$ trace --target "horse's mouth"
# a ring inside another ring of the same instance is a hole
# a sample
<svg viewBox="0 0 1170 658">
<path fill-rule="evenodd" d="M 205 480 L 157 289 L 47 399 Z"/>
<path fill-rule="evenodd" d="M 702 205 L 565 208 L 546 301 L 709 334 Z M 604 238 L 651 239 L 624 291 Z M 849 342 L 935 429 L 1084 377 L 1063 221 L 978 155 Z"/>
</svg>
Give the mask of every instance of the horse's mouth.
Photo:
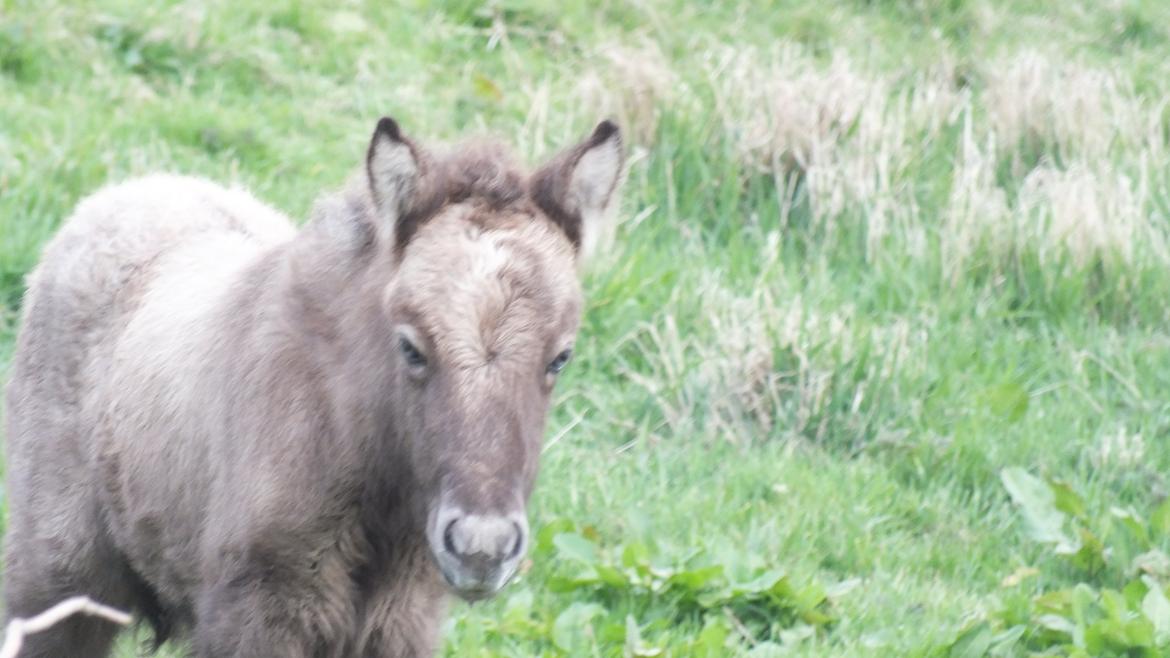
<svg viewBox="0 0 1170 658">
<path fill-rule="evenodd" d="M 453 593 L 461 599 L 469 603 L 473 603 L 491 598 L 497 593 L 498 588 L 494 588 L 486 584 L 479 584 L 460 586 L 454 577 L 444 569 L 440 569 L 444 579 Z"/>
<path fill-rule="evenodd" d="M 469 603 L 473 603 L 491 598 L 495 595 L 496 591 L 485 587 L 480 588 L 472 588 L 460 590 L 455 590 L 458 596 L 463 600 Z"/>
</svg>

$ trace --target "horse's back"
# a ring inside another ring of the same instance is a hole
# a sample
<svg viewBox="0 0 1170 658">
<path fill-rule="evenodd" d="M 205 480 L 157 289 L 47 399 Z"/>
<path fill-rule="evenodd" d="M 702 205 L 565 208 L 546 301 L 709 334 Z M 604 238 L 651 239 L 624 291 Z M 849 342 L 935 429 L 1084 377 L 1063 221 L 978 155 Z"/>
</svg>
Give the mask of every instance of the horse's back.
<svg viewBox="0 0 1170 658">
<path fill-rule="evenodd" d="M 107 186 L 83 200 L 45 249 L 37 267 L 29 277 L 21 329 L 9 385 L 9 418 L 19 418 L 45 404 L 80 405 L 83 386 L 101 383 L 82 381 L 83 370 L 103 349 L 111 347 L 130 324 L 156 282 L 175 267 L 171 260 L 187 261 L 189 271 L 181 274 L 195 278 L 221 273 L 231 256 L 245 257 L 249 248 L 259 249 L 291 238 L 295 230 L 284 216 L 242 191 L 230 190 L 201 179 L 167 175 L 156 175 Z M 24 441 L 48 438 L 9 434 L 10 451 Z M 240 246 L 220 255 L 214 251 L 216 241 Z M 207 258 L 205 263 L 189 263 L 197 254 Z"/>
<path fill-rule="evenodd" d="M 34 273 L 29 277 L 21 327 L 7 389 L 7 446 L 10 519 L 8 542 L 10 581 L 44 576 L 37 564 L 80 559 L 80 553 L 93 550 L 93 539 L 110 533 L 103 520 L 111 510 L 100 510 L 110 474 L 101 472 L 101 432 L 113 405 L 128 399 L 112 388 L 132 385 L 145 362 L 176 375 L 193 362 L 192 344 L 155 344 L 176 336 L 190 336 L 176 327 L 197 325 L 199 312 L 211 304 L 217 288 L 228 285 L 228 277 L 269 246 L 290 239 L 295 231 L 284 216 L 242 191 L 230 190 L 199 179 L 158 175 L 109 186 L 84 199 L 45 249 Z M 132 435 L 137 418 L 131 417 L 117 432 Z M 158 392 L 139 387 L 135 392 L 147 403 Z"/>
<path fill-rule="evenodd" d="M 61 293 L 113 301 L 140 287 L 152 264 L 168 252 L 198 236 L 225 234 L 241 236 L 260 244 L 286 240 L 295 232 L 287 218 L 242 190 L 229 189 L 202 179 L 170 175 L 153 175 L 109 186 L 82 200 L 47 247 L 29 283 L 29 293 L 35 297 L 42 288 L 53 287 Z M 101 311 L 113 310 L 102 304 L 95 307 Z"/>
</svg>

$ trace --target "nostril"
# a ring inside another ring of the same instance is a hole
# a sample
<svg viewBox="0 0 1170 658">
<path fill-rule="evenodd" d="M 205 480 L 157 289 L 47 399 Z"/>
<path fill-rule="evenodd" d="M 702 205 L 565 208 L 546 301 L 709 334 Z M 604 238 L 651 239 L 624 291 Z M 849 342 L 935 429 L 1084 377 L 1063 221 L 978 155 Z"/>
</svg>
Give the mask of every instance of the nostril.
<svg viewBox="0 0 1170 658">
<path fill-rule="evenodd" d="M 513 521 L 512 523 L 514 530 L 514 541 L 510 550 L 509 550 L 507 559 L 511 560 L 518 557 L 523 547 L 524 539 L 524 532 L 518 523 Z"/>
<path fill-rule="evenodd" d="M 443 548 L 449 553 L 453 555 L 460 555 L 454 544 L 453 534 L 454 528 L 458 520 L 456 519 L 447 524 L 443 534 Z"/>
</svg>

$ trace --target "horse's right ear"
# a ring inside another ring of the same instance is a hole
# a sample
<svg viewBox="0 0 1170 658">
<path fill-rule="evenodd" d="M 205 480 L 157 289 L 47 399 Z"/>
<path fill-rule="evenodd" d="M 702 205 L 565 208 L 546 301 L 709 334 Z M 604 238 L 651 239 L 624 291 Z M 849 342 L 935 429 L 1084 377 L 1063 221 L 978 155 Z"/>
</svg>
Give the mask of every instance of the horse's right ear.
<svg viewBox="0 0 1170 658">
<path fill-rule="evenodd" d="M 623 153 L 620 129 L 610 120 L 600 122 L 586 140 L 554 157 L 550 162 L 533 174 L 530 184 L 532 199 L 555 224 L 559 225 L 577 250 L 579 262 L 583 262 L 597 244 L 605 228 L 607 211 L 614 205 L 614 199 L 621 182 L 623 166 Z"/>
<path fill-rule="evenodd" d="M 383 117 L 378 122 L 368 149 L 366 161 L 367 176 L 371 195 L 377 212 L 377 233 L 380 240 L 395 240 L 398 225 L 410 208 L 419 184 L 420 170 L 419 158 L 415 145 L 403 136 L 396 121 L 389 117 Z"/>
</svg>

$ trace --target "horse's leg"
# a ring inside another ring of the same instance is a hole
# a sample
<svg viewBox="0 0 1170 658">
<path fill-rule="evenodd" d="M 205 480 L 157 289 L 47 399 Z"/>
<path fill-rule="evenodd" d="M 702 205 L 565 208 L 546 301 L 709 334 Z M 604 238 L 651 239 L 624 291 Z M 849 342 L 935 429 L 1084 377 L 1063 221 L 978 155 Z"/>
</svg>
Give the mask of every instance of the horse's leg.
<svg viewBox="0 0 1170 658">
<path fill-rule="evenodd" d="M 118 554 L 100 538 L 86 538 L 76 535 L 78 542 L 49 544 L 44 538 L 24 531 L 19 520 L 9 538 L 6 574 L 4 585 L 8 619 L 32 617 L 71 597 L 83 595 L 99 603 L 127 611 L 136 607 L 131 574 Z M 24 637 L 20 658 L 49 658 L 72 657 L 101 658 L 108 655 L 113 640 L 121 628 L 111 621 L 78 613 L 44 630 Z"/>
<path fill-rule="evenodd" d="M 285 658 L 347 658 L 351 649 L 355 614 L 352 580 L 347 573 L 326 556 L 314 564 L 301 564 L 299 559 L 282 560 L 280 556 L 269 554 L 263 557 L 254 556 L 223 570 L 217 578 L 206 586 L 199 598 L 194 634 L 195 657 L 200 658 L 263 658 L 274 656 Z"/>
<path fill-rule="evenodd" d="M 360 658 L 429 658 L 436 654 L 440 637 L 439 628 L 445 613 L 447 593 L 444 585 L 426 551 L 426 547 L 421 545 L 402 558 L 401 564 L 387 565 L 380 578 L 381 585 L 374 590 L 366 604 L 365 626 L 360 633 L 357 654 Z"/>
</svg>

